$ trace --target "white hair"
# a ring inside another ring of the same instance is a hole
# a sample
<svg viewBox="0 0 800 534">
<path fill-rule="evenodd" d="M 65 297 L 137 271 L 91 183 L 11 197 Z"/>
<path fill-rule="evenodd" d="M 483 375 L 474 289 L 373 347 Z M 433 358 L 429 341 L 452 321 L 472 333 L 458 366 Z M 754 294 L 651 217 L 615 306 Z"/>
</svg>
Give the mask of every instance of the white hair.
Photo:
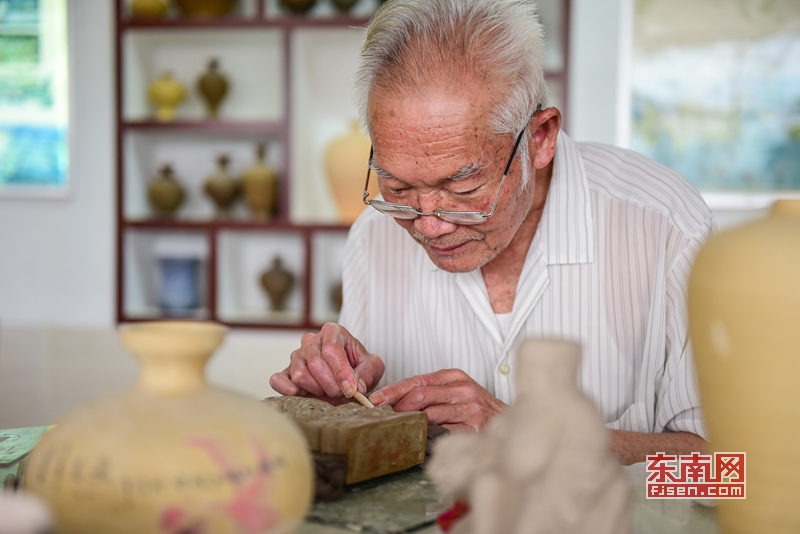
<svg viewBox="0 0 800 534">
<path fill-rule="evenodd" d="M 535 4 L 529 0 L 388 0 L 377 11 L 368 28 L 355 85 L 356 104 L 364 127 L 369 132 L 368 101 L 373 91 L 392 92 L 419 90 L 427 85 L 440 83 L 446 78 L 471 79 L 483 82 L 498 96 L 489 126 L 495 134 L 517 134 L 528 123 L 537 105 L 546 103 L 547 90 L 542 66 L 543 32 Z M 519 148 L 518 156 L 522 162 L 529 162 L 528 140 L 530 134 L 526 131 Z M 522 188 L 530 178 L 530 165 L 523 164 Z"/>
</svg>

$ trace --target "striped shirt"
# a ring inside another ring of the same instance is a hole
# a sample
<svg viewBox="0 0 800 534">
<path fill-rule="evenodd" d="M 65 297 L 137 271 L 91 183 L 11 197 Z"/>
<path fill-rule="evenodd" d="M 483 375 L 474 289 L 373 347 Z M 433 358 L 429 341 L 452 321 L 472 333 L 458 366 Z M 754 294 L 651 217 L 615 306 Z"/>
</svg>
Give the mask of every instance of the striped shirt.
<svg viewBox="0 0 800 534">
<path fill-rule="evenodd" d="M 499 399 L 509 404 L 515 398 L 515 354 L 522 340 L 531 336 L 579 341 L 583 351 L 578 380 L 581 388 L 596 404 L 609 428 L 639 432 L 688 431 L 706 438 L 687 330 L 686 290 L 689 272 L 696 253 L 715 227 L 713 217 L 698 191 L 679 174 L 636 153 L 607 145 L 575 143 L 560 131 L 557 141 L 552 181 L 540 223 L 527 254 L 517 287 L 508 336 L 502 336 L 480 270 L 454 274 L 435 267 L 425 252 L 392 218 L 367 208 L 348 235 L 343 271 L 344 303 L 339 321 L 373 353 L 380 355 L 387 366 L 382 384 L 393 383 L 403 378 L 448 368 L 460 368 Z"/>
</svg>

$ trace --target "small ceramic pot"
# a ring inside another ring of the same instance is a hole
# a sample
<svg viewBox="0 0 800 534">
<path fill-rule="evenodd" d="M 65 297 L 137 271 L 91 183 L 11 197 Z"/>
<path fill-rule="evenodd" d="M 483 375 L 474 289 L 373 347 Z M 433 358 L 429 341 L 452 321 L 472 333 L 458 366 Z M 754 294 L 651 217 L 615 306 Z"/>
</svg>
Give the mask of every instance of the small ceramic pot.
<svg viewBox="0 0 800 534">
<path fill-rule="evenodd" d="M 174 175 L 170 165 L 165 165 L 161 169 L 156 178 L 152 181 L 148 187 L 148 199 L 151 205 L 159 215 L 171 215 L 182 205 L 185 196 L 184 189 Z"/>
<path fill-rule="evenodd" d="M 297 14 L 303 14 L 309 11 L 315 4 L 317 0 L 280 0 L 280 5 L 285 9 L 292 13 Z"/>
<path fill-rule="evenodd" d="M 340 13 L 348 13 L 357 2 L 359 0 L 332 0 L 333 4 Z"/>
<path fill-rule="evenodd" d="M 270 269 L 262 274 L 261 279 L 262 286 L 266 292 L 270 301 L 272 311 L 284 311 L 286 307 L 286 300 L 294 288 L 295 282 L 295 276 L 283 267 L 282 259 L 278 256 L 276 256 Z"/>
<path fill-rule="evenodd" d="M 144 17 L 149 18 L 162 17 L 168 13 L 168 2 L 165 0 L 132 0 L 129 5 L 129 10 L 132 16 L 137 17 Z"/>
<path fill-rule="evenodd" d="M 166 122 L 174 120 L 177 106 L 185 100 L 186 96 L 186 91 L 184 85 L 173 78 L 171 72 L 165 72 L 148 86 L 148 90 L 147 94 L 149 99 L 156 107 L 156 117 L 158 121 Z"/>
<path fill-rule="evenodd" d="M 227 94 L 229 85 L 225 76 L 221 75 L 218 71 L 219 63 L 217 59 L 213 59 L 209 61 L 206 72 L 197 79 L 197 89 L 205 103 L 208 115 L 215 119 L 218 115 L 220 106 Z"/>
<path fill-rule="evenodd" d="M 227 170 L 229 160 L 225 155 L 218 157 L 218 169 L 205 181 L 204 188 L 205 192 L 214 201 L 218 215 L 223 216 L 227 216 L 232 206 L 238 197 L 240 192 L 240 186 L 237 180 L 230 175 Z"/>
<path fill-rule="evenodd" d="M 243 172 L 242 179 L 242 185 L 244 200 L 255 219 L 265 220 L 272 216 L 276 210 L 278 194 L 278 178 L 276 170 L 265 163 L 265 144 L 259 144 L 257 148 L 257 159 L 255 164 Z"/>
<path fill-rule="evenodd" d="M 189 315 L 196 311 L 200 306 L 199 275 L 201 261 L 196 258 L 159 258 L 160 274 L 159 307 L 168 316 L 184 316 Z"/>
</svg>

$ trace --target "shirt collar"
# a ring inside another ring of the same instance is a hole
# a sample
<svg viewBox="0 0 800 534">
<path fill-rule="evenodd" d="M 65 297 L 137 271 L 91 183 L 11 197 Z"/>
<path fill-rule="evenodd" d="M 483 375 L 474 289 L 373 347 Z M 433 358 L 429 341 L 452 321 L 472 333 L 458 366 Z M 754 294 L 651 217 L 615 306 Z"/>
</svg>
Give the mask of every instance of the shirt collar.
<svg viewBox="0 0 800 534">
<path fill-rule="evenodd" d="M 552 177 L 543 213 L 537 230 L 548 264 L 572 264 L 593 262 L 594 254 L 594 225 L 587 177 L 579 150 L 575 144 L 564 132 L 560 131 L 557 138 Z"/>
</svg>

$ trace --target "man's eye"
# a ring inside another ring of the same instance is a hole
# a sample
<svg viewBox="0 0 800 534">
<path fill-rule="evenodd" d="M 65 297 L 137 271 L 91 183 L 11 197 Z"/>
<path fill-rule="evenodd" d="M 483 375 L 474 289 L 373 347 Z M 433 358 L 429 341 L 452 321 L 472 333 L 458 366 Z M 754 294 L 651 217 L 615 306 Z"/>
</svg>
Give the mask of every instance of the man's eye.
<svg viewBox="0 0 800 534">
<path fill-rule="evenodd" d="M 409 188 L 401 187 L 397 188 L 389 187 L 387 185 L 387 189 L 390 194 L 395 195 L 400 195 L 407 191 L 408 189 Z"/>
<path fill-rule="evenodd" d="M 477 188 L 466 191 L 453 191 L 452 194 L 456 196 L 463 197 L 468 197 L 475 194 L 480 188 Z"/>
</svg>

